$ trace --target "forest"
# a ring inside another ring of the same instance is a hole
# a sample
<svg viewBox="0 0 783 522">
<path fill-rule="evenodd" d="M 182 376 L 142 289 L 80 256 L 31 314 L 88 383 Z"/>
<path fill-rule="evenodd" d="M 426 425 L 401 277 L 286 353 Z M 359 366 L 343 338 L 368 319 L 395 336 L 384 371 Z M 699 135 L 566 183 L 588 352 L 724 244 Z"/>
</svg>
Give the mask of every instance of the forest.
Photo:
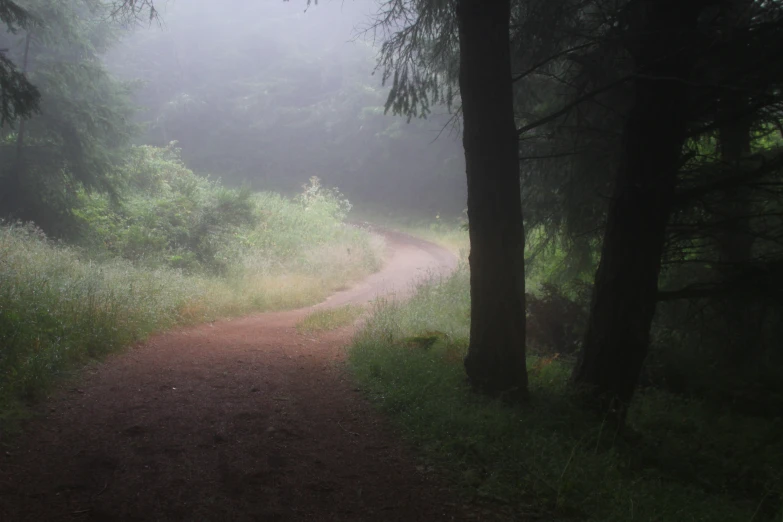
<svg viewBox="0 0 783 522">
<path fill-rule="evenodd" d="M 0 520 L 519 520 L 783 522 L 783 45 L 783 3 L 766 0 L 0 0 Z"/>
</svg>

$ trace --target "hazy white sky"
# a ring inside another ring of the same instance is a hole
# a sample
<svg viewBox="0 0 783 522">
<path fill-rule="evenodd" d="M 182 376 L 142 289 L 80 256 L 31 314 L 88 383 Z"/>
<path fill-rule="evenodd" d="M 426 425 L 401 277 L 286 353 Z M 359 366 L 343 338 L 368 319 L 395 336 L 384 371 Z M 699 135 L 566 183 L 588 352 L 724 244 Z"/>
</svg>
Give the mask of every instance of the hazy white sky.
<svg viewBox="0 0 783 522">
<path fill-rule="evenodd" d="M 147 126 L 146 142 L 159 145 L 177 140 L 191 168 L 239 182 L 250 179 L 256 188 L 297 187 L 313 174 L 322 177 L 327 185 L 337 185 L 358 198 L 397 196 L 400 201 L 418 206 L 463 209 L 464 200 L 464 159 L 459 136 L 446 132 L 433 144 L 448 117 L 444 108 L 435 108 L 433 118 L 406 124 L 405 119 L 382 113 L 388 90 L 381 87 L 381 74 L 374 75 L 376 51 L 360 31 L 368 26 L 377 7 L 376 0 L 322 0 L 306 9 L 305 0 L 158 0 L 162 22 L 131 35 L 107 60 L 110 66 L 125 78 L 141 78 L 145 83 L 137 101 L 144 108 L 141 118 Z"/>
</svg>

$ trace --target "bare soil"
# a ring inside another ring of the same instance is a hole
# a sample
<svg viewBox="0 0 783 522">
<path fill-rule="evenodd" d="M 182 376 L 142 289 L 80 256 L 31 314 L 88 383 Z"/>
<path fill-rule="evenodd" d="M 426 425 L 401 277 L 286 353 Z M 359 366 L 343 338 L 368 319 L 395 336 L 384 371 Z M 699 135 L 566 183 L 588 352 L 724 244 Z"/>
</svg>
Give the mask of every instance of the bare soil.
<svg viewBox="0 0 783 522">
<path fill-rule="evenodd" d="M 315 307 L 280 313 L 268 313 L 168 332 L 84 370 L 78 379 L 70 380 L 37 409 L 24 434 L 0 458 L 0 521 L 81 521 L 352 521 L 479 520 L 488 518 L 462 503 L 438 476 L 422 467 L 356 389 L 344 369 L 344 346 L 349 343 L 355 326 L 315 335 L 298 335 L 294 324 L 314 308 L 364 302 L 393 291 L 402 296 L 411 290 L 411 283 L 428 271 L 450 271 L 457 263 L 452 255 L 440 247 L 399 234 L 384 232 L 389 248 L 388 261 L 380 272 Z"/>
</svg>

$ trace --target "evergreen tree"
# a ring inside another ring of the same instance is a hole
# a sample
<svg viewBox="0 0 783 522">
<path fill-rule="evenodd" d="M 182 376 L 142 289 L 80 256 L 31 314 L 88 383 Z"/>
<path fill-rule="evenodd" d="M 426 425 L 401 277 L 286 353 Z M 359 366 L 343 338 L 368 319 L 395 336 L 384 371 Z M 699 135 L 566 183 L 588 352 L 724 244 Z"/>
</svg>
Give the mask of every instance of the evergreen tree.
<svg viewBox="0 0 783 522">
<path fill-rule="evenodd" d="M 387 108 L 410 117 L 427 115 L 432 104 L 442 102 L 451 105 L 459 91 L 459 106 L 463 119 L 463 137 L 468 185 L 468 211 L 471 248 L 469 261 L 471 272 L 471 336 L 465 367 L 474 387 L 490 393 L 524 397 L 528 391 L 525 358 L 525 296 L 524 237 L 519 174 L 517 133 L 514 118 L 510 39 L 512 8 L 509 0 L 477 1 L 386 0 L 380 7 L 376 29 L 385 33 L 380 63 L 392 87 Z"/>
<path fill-rule="evenodd" d="M 703 350 L 698 345 L 709 343 L 711 364 L 723 360 L 729 373 L 762 359 L 761 347 L 775 336 L 763 323 L 772 321 L 778 307 L 781 226 L 776 216 L 780 189 L 780 156 L 769 136 L 778 132 L 780 68 L 773 65 L 779 62 L 780 8 L 777 4 L 735 1 L 700 10 L 698 28 L 687 31 L 687 41 L 669 53 L 690 54 L 693 65 L 688 73 L 670 78 L 688 87 L 687 100 L 679 115 L 688 127 L 677 152 L 675 177 L 665 176 L 660 168 L 646 186 L 651 193 L 673 182 L 675 196 L 666 214 L 661 263 L 661 290 L 641 292 L 642 284 L 626 284 L 633 304 L 645 301 L 649 318 L 661 299 L 667 303 L 696 300 L 693 307 L 667 306 L 660 327 L 651 332 L 659 338 L 667 328 L 666 345 L 688 339 L 682 350 Z M 571 266 L 585 267 L 602 242 L 607 249 L 609 210 L 618 203 L 616 197 L 606 197 L 619 187 L 613 178 L 628 153 L 629 120 L 640 95 L 639 80 L 655 82 L 660 93 L 669 76 L 639 68 L 635 36 L 627 22 L 646 18 L 644 3 L 628 2 L 602 13 L 603 27 L 580 27 L 579 38 L 565 45 L 567 55 L 552 54 L 542 87 L 528 79 L 535 99 L 556 101 L 539 114 L 531 113 L 522 144 L 524 161 L 522 165 L 529 222 L 547 227 L 546 241 L 558 236 L 566 239 Z M 604 317 L 594 314 L 590 323 L 591 338 L 599 321 L 618 333 L 637 327 L 637 343 L 621 342 L 626 362 L 616 353 L 600 363 L 596 354 L 610 343 L 586 339 L 582 362 L 595 363 L 594 370 L 617 382 L 627 379 L 626 402 L 634 389 L 647 348 L 640 349 L 635 359 L 630 355 L 650 334 L 649 321 L 620 320 L 630 309 L 621 305 L 622 293 L 612 291 L 611 298 L 620 308 Z M 632 247 L 638 255 L 653 236 L 640 233 L 642 226 L 661 218 L 665 205 L 657 203 L 635 218 L 625 213 L 622 220 L 634 223 L 636 239 L 613 244 Z M 638 150 L 656 151 L 657 133 L 645 138 Z M 619 278 L 632 265 L 628 260 L 603 277 Z M 661 32 L 673 36 L 676 17 L 671 11 Z M 613 406 L 600 400 L 601 409 L 621 413 L 627 402 Z M 662 110 L 643 127 L 654 129 L 654 122 L 673 114 Z M 573 380 L 580 382 L 583 375 L 576 373 Z M 565 103 L 555 96 L 565 94 Z M 695 312 L 701 323 L 693 322 Z"/>
<path fill-rule="evenodd" d="M 40 92 L 26 79 L 24 69 L 20 70 L 17 65 L 8 55 L 8 49 L 0 49 L 0 125 L 16 121 L 21 118 L 29 117 L 36 110 Z M 29 31 L 36 21 L 30 13 L 13 0 L 0 0 L 0 22 L 5 25 L 5 32 L 14 34 L 20 31 Z"/>
<path fill-rule="evenodd" d="M 103 3 L 90 0 L 26 0 L 19 4 L 40 22 L 22 35 L 6 32 L 0 36 L 14 62 L 26 64 L 27 76 L 41 93 L 39 114 L 27 119 L 20 118 L 16 129 L 7 128 L 0 146 L 3 191 L 0 209 L 4 215 L 35 222 L 47 230 L 60 233 L 64 232 L 77 189 L 81 188 L 113 192 L 112 169 L 122 158 L 122 151 L 136 128 L 131 119 L 133 109 L 129 102 L 130 85 L 118 81 L 108 74 L 101 61 L 101 56 L 116 39 L 114 31 L 107 21 Z"/>
</svg>

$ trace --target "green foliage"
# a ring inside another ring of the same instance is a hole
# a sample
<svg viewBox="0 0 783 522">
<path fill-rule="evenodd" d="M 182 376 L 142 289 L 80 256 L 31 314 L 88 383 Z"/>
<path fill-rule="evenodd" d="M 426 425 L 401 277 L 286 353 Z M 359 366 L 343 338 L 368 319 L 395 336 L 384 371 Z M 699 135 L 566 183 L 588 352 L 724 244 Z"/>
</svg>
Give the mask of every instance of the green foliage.
<svg viewBox="0 0 783 522">
<path fill-rule="evenodd" d="M 350 367 L 363 389 L 382 410 L 390 414 L 404 434 L 423 452 L 426 470 L 430 464 L 449 470 L 467 494 L 504 507 L 510 517 L 534 513 L 543 519 L 571 519 L 603 521 L 651 520 L 662 521 L 777 521 L 780 517 L 783 459 L 779 442 L 783 432 L 780 422 L 750 418 L 725 411 L 716 412 L 703 403 L 652 390 L 641 391 L 629 415 L 629 431 L 621 437 L 583 411 L 570 397 L 566 385 L 571 364 L 556 358 L 533 357 L 529 360 L 531 403 L 523 408 L 512 408 L 473 393 L 465 381 L 462 360 L 466 350 L 470 307 L 467 270 L 464 266 L 449 279 L 423 284 L 409 303 L 380 302 L 349 350 Z M 427 347 L 406 340 L 436 337 Z"/>
<path fill-rule="evenodd" d="M 333 218 L 341 221 L 345 219 L 352 208 L 352 204 L 335 188 L 324 188 L 321 184 L 320 178 L 312 176 L 307 184 L 303 185 L 303 191 L 298 199 L 304 206 L 307 211 L 321 212 Z"/>
<path fill-rule="evenodd" d="M 645 378 L 649 384 L 686 397 L 699 397 L 717 408 L 766 417 L 776 417 L 783 406 L 783 383 L 780 378 L 783 367 L 783 355 L 778 342 L 783 334 L 783 312 L 778 308 L 740 296 L 728 296 L 723 299 L 666 302 L 659 304 L 652 331 L 651 348 Z M 737 310 L 746 315 L 738 315 Z"/>
<path fill-rule="evenodd" d="M 558 354 L 574 354 L 580 347 L 588 316 L 587 303 L 591 288 L 587 285 L 576 282 L 569 290 L 550 283 L 543 283 L 536 293 L 530 293 L 526 295 L 527 322 L 526 329 L 528 348 L 533 353 Z"/>
<path fill-rule="evenodd" d="M 469 238 L 467 230 L 466 210 L 457 218 L 436 213 L 425 213 L 420 210 L 407 212 L 403 216 L 398 209 L 385 208 L 384 206 L 376 204 L 357 206 L 352 213 L 352 221 L 363 223 L 371 228 L 377 226 L 399 231 L 424 240 L 432 242 L 450 250 L 454 254 L 458 256 L 466 256 L 469 249 Z"/>
<path fill-rule="evenodd" d="M 187 302 L 206 291 L 203 281 L 187 278 L 179 272 L 160 270 L 138 270 L 128 262 L 116 260 L 98 264 L 84 259 L 77 250 L 48 240 L 39 229 L 26 225 L 4 225 L 0 229 L 0 386 L 0 413 L 13 400 L 19 398 L 33 398 L 46 389 L 51 377 L 70 365 L 100 355 L 141 338 L 152 331 L 171 326 L 181 320 L 180 312 Z"/>
<path fill-rule="evenodd" d="M 16 31 L 21 27 L 28 27 L 32 22 L 30 14 L 20 6 L 18 2 L 11 0 L 0 0 L 0 21 L 11 31 Z"/>
<path fill-rule="evenodd" d="M 364 312 L 364 307 L 355 305 L 347 305 L 336 308 L 327 308 L 314 311 L 309 314 L 296 325 L 296 328 L 299 333 L 311 333 L 335 329 L 340 327 L 349 325 L 359 318 Z"/>
<path fill-rule="evenodd" d="M 450 109 L 458 93 L 459 60 L 457 51 L 459 47 L 455 1 L 410 0 L 383 0 L 379 5 L 375 18 L 376 30 L 382 33 L 384 37 L 378 59 L 378 68 L 382 70 L 383 82 L 392 84 L 384 110 L 407 116 L 408 120 L 414 117 L 427 117 L 430 113 L 433 105 L 444 104 Z"/>
<path fill-rule="evenodd" d="M 137 130 L 132 118 L 134 110 L 130 103 L 131 84 L 119 81 L 109 75 L 99 58 L 115 42 L 114 34 L 106 19 L 105 5 L 89 0 L 24 0 L 19 3 L 39 22 L 20 39 L 12 32 L 0 33 L 0 44 L 9 48 L 9 58 L 29 70 L 29 79 L 41 91 L 40 114 L 18 123 L 18 130 L 6 129 L 0 141 L 0 164 L 3 168 L 3 180 L 6 190 L 0 199 L 0 212 L 25 220 L 32 220 L 48 231 L 62 235 L 69 232 L 70 211 L 80 188 L 112 193 L 111 175 L 131 137 Z"/>
<path fill-rule="evenodd" d="M 324 188 L 314 176 L 293 201 L 273 193 L 253 193 L 248 188 L 226 189 L 218 182 L 196 175 L 184 165 L 174 142 L 166 148 L 144 146 L 133 148 L 125 165 L 117 174 L 116 184 L 121 187 L 118 200 L 107 196 L 80 191 L 78 207 L 73 211 L 80 225 L 82 246 L 102 258 L 121 257 L 150 268 L 166 266 L 192 272 L 223 274 L 241 272 L 244 261 L 251 258 L 262 259 L 271 266 L 294 265 L 312 270 L 319 262 L 311 257 L 313 248 L 345 241 L 365 245 L 356 231 L 341 224 L 352 206 L 336 189 Z M 358 250 L 367 254 L 369 269 L 375 268 L 374 256 L 368 246 Z"/>
<path fill-rule="evenodd" d="M 123 188 L 118 202 L 103 195 L 80 192 L 76 214 L 82 234 L 80 246 L 69 246 L 49 239 L 33 225 L 0 225 L 0 421 L 11 421 L 19 413 L 13 405 L 39 396 L 48 389 L 55 375 L 168 327 L 265 310 L 288 309 L 313 304 L 380 267 L 383 243 L 360 230 L 345 226 L 342 221 L 349 204 L 337 191 L 323 188 L 313 179 L 301 196 L 292 200 L 272 193 L 254 194 L 247 190 L 230 190 L 194 174 L 181 163 L 176 148 L 160 149 L 141 147 L 134 150 L 116 182 Z"/>
<path fill-rule="evenodd" d="M 17 66 L 3 51 L 0 55 L 0 125 L 16 121 L 21 118 L 27 118 L 37 111 L 40 98 L 40 94 L 37 88 L 29 82 L 24 73 Z M 29 29 L 35 21 L 31 14 L 20 6 L 17 2 L 10 0 L 0 0 L 0 21 L 9 33 L 15 33 L 21 28 Z"/>
<path fill-rule="evenodd" d="M 92 250 L 103 251 L 108 256 L 118 256 L 153 267 L 165 265 L 188 269 L 198 269 L 225 272 L 229 258 L 239 246 L 238 234 L 245 228 L 251 229 L 258 221 L 256 205 L 251 192 L 247 189 L 231 190 L 221 187 L 219 183 L 197 176 L 183 165 L 178 150 L 172 144 L 169 148 L 136 147 L 132 149 L 124 169 L 118 172 L 118 181 L 124 185 L 120 200 L 81 191 L 79 195 L 79 206 L 73 211 L 81 226 L 83 243 Z"/>
</svg>

